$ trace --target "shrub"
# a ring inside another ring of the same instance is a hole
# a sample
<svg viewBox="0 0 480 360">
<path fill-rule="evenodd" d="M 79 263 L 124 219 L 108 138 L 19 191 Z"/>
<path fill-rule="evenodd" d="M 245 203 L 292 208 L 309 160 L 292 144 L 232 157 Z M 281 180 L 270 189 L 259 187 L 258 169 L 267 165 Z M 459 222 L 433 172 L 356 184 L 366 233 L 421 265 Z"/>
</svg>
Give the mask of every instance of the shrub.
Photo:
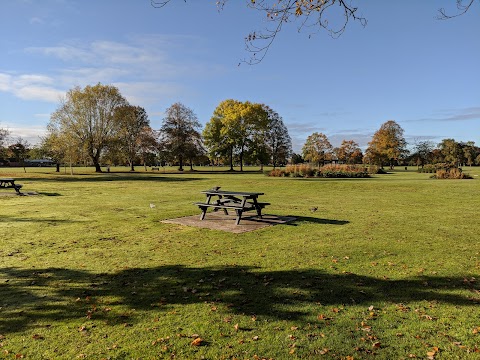
<svg viewBox="0 0 480 360">
<path fill-rule="evenodd" d="M 449 169 L 441 169 L 437 170 L 435 175 L 431 177 L 433 178 L 440 179 L 472 179 L 471 175 L 464 174 L 460 168 L 451 168 Z"/>
<path fill-rule="evenodd" d="M 278 169 L 273 169 L 273 170 L 265 172 L 265 173 L 267 176 L 278 177 L 284 177 L 286 174 L 284 170 Z"/>
<path fill-rule="evenodd" d="M 308 178 L 309 177 L 338 178 L 361 178 L 370 177 L 367 168 L 357 165 L 327 165 L 320 168 L 313 167 L 308 165 L 303 164 L 301 165 L 290 165 L 286 167 L 284 171 L 271 171 L 268 176 L 279 176 L 302 177 Z"/>
</svg>

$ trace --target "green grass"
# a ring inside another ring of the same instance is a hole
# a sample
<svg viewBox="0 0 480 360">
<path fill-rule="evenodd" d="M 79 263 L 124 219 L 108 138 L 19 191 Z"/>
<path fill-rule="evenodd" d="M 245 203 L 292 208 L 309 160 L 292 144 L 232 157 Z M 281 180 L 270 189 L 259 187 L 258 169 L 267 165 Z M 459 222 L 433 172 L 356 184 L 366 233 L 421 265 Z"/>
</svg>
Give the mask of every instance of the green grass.
<svg viewBox="0 0 480 360">
<path fill-rule="evenodd" d="M 418 174 L 411 168 L 366 179 L 315 179 L 271 178 L 255 172 L 228 174 L 220 170 L 177 173 L 172 169 L 145 173 L 140 166 L 135 174 L 116 167 L 108 174 L 94 174 L 91 169 L 75 168 L 73 176 L 48 169 L 0 169 L 0 177 L 15 177 L 25 190 L 39 192 L 38 196 L 0 197 L 0 359 L 24 358 L 29 359 L 268 359 L 407 359 L 411 358 L 478 359 L 480 349 L 480 259 L 478 211 L 480 207 L 480 168 L 463 169 L 473 175 L 475 180 L 431 180 L 428 174 Z M 200 214 L 192 203 L 203 199 L 200 191 L 214 186 L 226 189 L 264 191 L 263 201 L 271 202 L 265 213 L 296 216 L 296 222 L 239 234 L 160 223 L 164 219 Z M 198 335 L 202 339 L 201 346 L 190 345 Z M 315 214 L 309 211 L 312 206 L 319 207 Z"/>
</svg>

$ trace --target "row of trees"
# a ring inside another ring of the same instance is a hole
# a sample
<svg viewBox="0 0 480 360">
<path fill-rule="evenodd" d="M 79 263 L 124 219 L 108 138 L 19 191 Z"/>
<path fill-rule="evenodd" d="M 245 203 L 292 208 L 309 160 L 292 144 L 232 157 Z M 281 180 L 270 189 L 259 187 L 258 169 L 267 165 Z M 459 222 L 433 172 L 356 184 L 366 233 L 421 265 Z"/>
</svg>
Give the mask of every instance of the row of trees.
<svg viewBox="0 0 480 360">
<path fill-rule="evenodd" d="M 191 166 L 195 160 L 204 163 L 228 163 L 233 171 L 233 163 L 240 163 L 241 171 L 245 162 L 260 164 L 271 163 L 275 166 L 286 163 L 292 153 L 291 139 L 280 115 L 264 104 L 226 100 L 220 103 L 203 131 L 194 112 L 183 104 L 177 102 L 167 109 L 161 128 L 157 130 L 152 129 L 145 109 L 129 104 L 116 87 L 108 85 L 97 84 L 83 88 L 77 87 L 69 90 L 57 109 L 51 116 L 47 129 L 47 135 L 42 141 L 41 148 L 45 155 L 57 162 L 70 164 L 89 162 L 93 164 L 97 172 L 102 172 L 101 163 L 117 164 L 127 162 L 133 172 L 135 163 L 154 164 L 160 161 L 177 163 L 181 171 L 187 160 Z"/>
<path fill-rule="evenodd" d="M 334 149 L 325 134 L 316 132 L 308 137 L 302 149 L 302 156 L 296 155 L 292 156 L 292 162 L 297 163 L 305 161 L 319 165 L 334 161 L 346 164 L 356 164 L 361 163 L 377 165 L 382 167 L 386 165 L 392 168 L 397 164 L 408 165 L 415 165 L 422 167 L 427 164 L 446 163 L 458 167 L 464 165 L 480 165 L 480 148 L 475 146 L 474 142 L 457 142 L 453 139 L 444 139 L 437 145 L 430 141 L 416 141 L 411 150 L 407 150 L 407 143 L 404 137 L 404 131 L 399 124 L 391 120 L 381 125 L 380 129 L 375 132 L 364 153 L 356 142 L 352 140 L 344 140 L 340 146 Z"/>
<path fill-rule="evenodd" d="M 203 130 L 194 112 L 181 103 L 175 103 L 167 109 L 161 128 L 157 130 L 152 129 L 145 109 L 129 104 L 115 86 L 98 84 L 84 88 L 76 87 L 70 90 L 52 115 L 40 147 L 31 148 L 21 138 L 7 147 L 3 146 L 9 132 L 0 128 L 0 148 L 4 159 L 7 155 L 20 163 L 29 156 L 33 158 L 47 157 L 59 164 L 93 164 L 98 172 L 102 171 L 101 164 L 129 164 L 133 172 L 135 164 L 155 165 L 161 162 L 177 163 L 182 171 L 185 162 L 208 164 L 229 164 L 231 171 L 238 162 L 242 171 L 244 163 L 263 165 L 271 164 L 274 168 L 281 164 L 308 162 L 320 165 L 330 162 L 349 164 L 364 163 L 392 167 L 397 164 L 423 166 L 432 163 L 448 163 L 456 166 L 480 164 L 480 150 L 473 142 L 459 143 L 452 139 L 445 139 L 437 145 L 427 141 L 417 141 L 409 152 L 403 129 L 393 120 L 385 122 L 373 136 L 364 153 L 354 140 L 344 140 L 339 147 L 334 148 L 325 134 L 316 132 L 308 136 L 300 154 L 293 154 L 291 140 L 281 116 L 267 105 L 229 99 L 221 102 L 214 111 L 213 115 Z"/>
</svg>

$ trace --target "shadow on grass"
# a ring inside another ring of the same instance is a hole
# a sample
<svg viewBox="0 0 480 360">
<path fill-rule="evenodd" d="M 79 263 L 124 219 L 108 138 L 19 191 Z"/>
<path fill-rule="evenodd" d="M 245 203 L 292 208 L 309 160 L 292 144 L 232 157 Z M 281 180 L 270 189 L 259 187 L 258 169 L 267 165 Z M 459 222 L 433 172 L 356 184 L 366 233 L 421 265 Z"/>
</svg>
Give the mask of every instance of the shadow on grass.
<svg viewBox="0 0 480 360">
<path fill-rule="evenodd" d="M 285 319 L 300 320 L 312 315 L 306 310 L 308 306 L 318 303 L 325 305 L 358 304 L 370 304 L 377 302 L 405 303 L 424 300 L 463 306 L 478 306 L 478 296 L 474 300 L 475 283 L 465 281 L 465 277 L 455 278 L 425 276 L 399 280 L 391 280 L 351 274 L 332 274 L 317 270 L 264 271 L 260 269 L 241 266 L 206 268 L 175 266 L 162 266 L 153 268 L 136 268 L 123 270 L 112 274 L 96 274 L 85 271 L 55 268 L 33 269 L 0 268 L 1 315 L 0 320 L 0 334 L 23 331 L 28 328 L 57 321 L 88 318 L 102 320 L 111 325 L 128 322 L 135 322 L 134 318 L 125 319 L 126 315 L 119 315 L 115 307 L 127 308 L 146 311 L 163 312 L 171 311 L 174 306 L 206 302 L 226 305 L 230 313 L 237 314 L 253 314 L 279 320 Z M 100 304 L 110 308 L 108 312 L 101 310 Z"/>
<path fill-rule="evenodd" d="M 62 194 L 54 192 L 40 192 L 37 194 L 51 197 L 59 196 L 63 196 Z"/>
<path fill-rule="evenodd" d="M 16 217 L 14 216 L 4 215 L 0 217 L 0 223 L 11 222 L 25 222 L 50 223 L 52 224 L 69 223 L 80 222 L 76 220 L 64 219 L 58 219 L 38 218 Z"/>
<path fill-rule="evenodd" d="M 343 220 L 326 219 L 322 218 L 309 217 L 295 216 L 296 218 L 297 219 L 292 222 L 286 223 L 286 225 L 297 226 L 299 223 L 306 222 L 321 224 L 328 225 L 345 225 L 350 223 L 349 221 Z"/>
<path fill-rule="evenodd" d="M 126 173 L 124 174 L 105 174 L 91 175 L 93 174 L 85 175 L 77 174 L 72 176 L 68 175 L 60 175 L 47 178 L 25 178 L 27 177 L 18 178 L 19 181 L 44 182 L 101 182 L 124 181 L 135 181 L 158 182 L 171 182 L 194 181 L 202 180 L 201 178 L 181 177 L 157 176 L 159 175 L 149 176 L 134 174 L 130 174 Z"/>
</svg>

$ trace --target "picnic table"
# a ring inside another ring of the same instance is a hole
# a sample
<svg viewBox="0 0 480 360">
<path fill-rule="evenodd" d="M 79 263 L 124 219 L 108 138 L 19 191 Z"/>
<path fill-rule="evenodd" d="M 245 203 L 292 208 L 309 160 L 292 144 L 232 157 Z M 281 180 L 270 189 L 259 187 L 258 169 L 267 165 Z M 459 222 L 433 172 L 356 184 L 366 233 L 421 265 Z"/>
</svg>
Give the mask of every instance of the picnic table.
<svg viewBox="0 0 480 360">
<path fill-rule="evenodd" d="M 257 198 L 265 193 L 257 192 L 245 192 L 222 190 L 218 190 L 219 188 L 201 191 L 201 193 L 206 194 L 206 202 L 198 202 L 194 203 L 203 211 L 200 217 L 200 220 L 204 220 L 208 208 L 213 208 L 213 211 L 223 210 L 226 215 L 228 215 L 228 210 L 235 210 L 236 214 L 236 225 L 239 225 L 243 213 L 249 211 L 255 210 L 259 218 L 262 218 L 262 209 L 266 206 L 271 204 L 264 202 L 259 202 Z"/>
<path fill-rule="evenodd" d="M 15 184 L 15 179 L 11 178 L 1 178 L 0 181 L 0 188 L 13 188 L 18 193 L 16 194 L 21 194 L 20 191 L 23 185 L 19 184 Z"/>
</svg>

